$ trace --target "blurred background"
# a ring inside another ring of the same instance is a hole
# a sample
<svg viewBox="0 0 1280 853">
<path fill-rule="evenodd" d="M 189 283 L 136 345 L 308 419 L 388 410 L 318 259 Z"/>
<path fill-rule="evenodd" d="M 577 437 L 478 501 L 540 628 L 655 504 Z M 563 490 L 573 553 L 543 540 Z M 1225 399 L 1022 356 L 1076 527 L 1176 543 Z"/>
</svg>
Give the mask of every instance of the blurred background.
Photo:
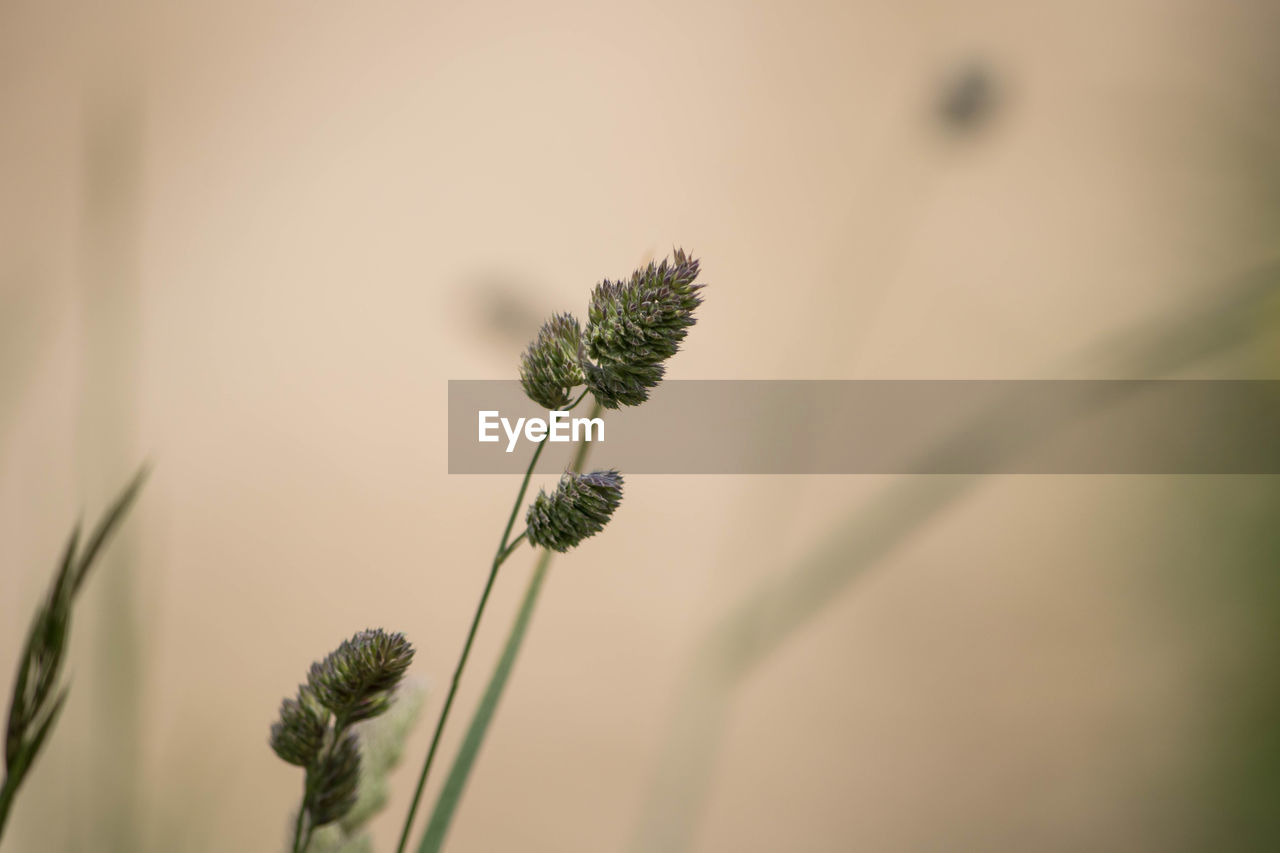
<svg viewBox="0 0 1280 853">
<path fill-rule="evenodd" d="M 96 515 L 144 457 L 155 474 L 77 611 L 68 711 L 19 801 L 3 845 L 7 851 L 280 851 L 302 781 L 266 747 L 268 725 L 311 661 L 368 625 L 403 631 L 420 649 L 413 671 L 432 691 L 376 840 L 390 850 L 517 481 L 446 475 L 446 380 L 514 377 L 519 353 L 548 313 L 585 310 L 590 286 L 682 244 L 702 258 L 708 301 L 670 375 L 687 379 L 1279 377 L 1280 9 L 1274 2 L 942 3 L 169 3 L 0 0 L 0 670 L 6 679 L 73 520 Z M 451 851 L 1280 850 L 1279 483 L 1268 477 L 1004 477 L 965 483 L 944 477 L 634 477 L 611 529 L 555 563 L 521 659 L 451 833 Z M 508 627 L 534 558 L 527 550 L 504 567 L 441 757 L 450 759 Z"/>
</svg>

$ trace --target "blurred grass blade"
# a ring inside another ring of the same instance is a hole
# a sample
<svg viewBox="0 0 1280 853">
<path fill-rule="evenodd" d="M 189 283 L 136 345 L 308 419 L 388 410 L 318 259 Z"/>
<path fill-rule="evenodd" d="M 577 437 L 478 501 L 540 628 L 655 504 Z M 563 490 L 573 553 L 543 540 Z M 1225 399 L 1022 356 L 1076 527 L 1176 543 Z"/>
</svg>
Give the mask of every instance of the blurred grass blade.
<svg viewBox="0 0 1280 853">
<path fill-rule="evenodd" d="M 100 550 L 118 526 L 132 505 L 150 473 L 149 465 L 144 464 L 110 507 L 89 539 L 76 568 L 74 590 L 77 594 Z"/>
<path fill-rule="evenodd" d="M 427 691 L 418 683 L 405 683 L 396 691 L 394 704 L 385 715 L 362 723 L 357 729 L 361 747 L 361 771 L 356 803 L 348 814 L 339 822 L 341 830 L 346 836 L 354 838 L 364 830 L 372 819 L 384 810 L 390 799 L 390 775 L 402 762 L 407 739 L 420 720 Z"/>
<path fill-rule="evenodd" d="M 27 709 L 39 706 L 41 690 L 39 683 L 34 686 L 35 696 L 28 695 L 30 677 L 34 670 L 39 681 L 38 662 L 36 652 L 37 644 L 42 638 L 41 628 L 48 630 L 46 623 L 51 602 L 47 601 L 40 606 L 35 615 L 24 646 L 12 694 L 6 732 L 5 756 L 6 770 L 11 772 L 22 742 L 21 734 L 27 719 Z M 64 591 L 70 589 L 68 582 L 79 541 L 80 527 L 78 522 L 69 537 L 60 561 L 51 600 L 55 601 L 63 597 Z"/>
<path fill-rule="evenodd" d="M 31 739 L 28 753 L 31 761 L 37 756 L 53 726 L 59 718 L 69 694 L 69 686 L 63 688 L 43 721 L 39 724 L 35 733 Z"/>
<path fill-rule="evenodd" d="M 58 576 L 58 583 L 63 584 L 67 578 L 71 578 L 71 568 L 74 562 L 79 544 L 82 526 L 78 521 L 69 537 L 59 564 Z"/>
<path fill-rule="evenodd" d="M 418 848 L 418 853 L 441 849 L 483 742 L 523 642 L 545 576 L 554 557 L 554 552 L 544 549 L 540 554 L 506 643 L 480 703 L 469 724 L 462 745 L 431 815 L 427 829 Z M 567 470 L 581 473 L 590 454 L 591 443 L 580 440 Z M 412 826 L 414 812 L 411 808 L 400 842 L 402 850 Z M 604 409 L 598 399 L 590 411 L 589 418 L 600 417 Z M 528 471 L 532 470 L 538 457 L 536 453 Z M 521 502 L 524 492 L 523 487 L 517 505 Z"/>
<path fill-rule="evenodd" d="M 5 776 L 0 791 L 0 837 L 3 833 L 16 794 L 46 742 L 66 702 L 70 687 L 63 687 L 53 699 L 65 661 L 76 594 L 103 547 L 126 514 L 146 478 L 147 469 L 144 465 L 111 506 L 95 529 L 84 551 L 79 551 L 81 525 L 76 525 L 69 537 L 52 584 L 45 598 L 38 607 L 30 627 L 15 677 L 5 735 Z"/>
<path fill-rule="evenodd" d="M 418 849 L 420 853 L 424 850 L 437 850 L 442 847 L 457 808 L 476 760 L 503 693 L 522 644 L 542 585 L 554 553 L 545 549 L 539 556 L 518 612 L 497 665 L 485 688 L 484 696 L 471 719 L 460 752 L 449 769 L 449 776 L 436 803 Z M 453 676 L 453 684 L 447 699 L 429 752 L 402 832 L 397 853 L 403 853 L 413 827 L 413 821 L 435 750 L 450 702 L 472 641 L 468 639 L 459 665 Z M 524 501 L 525 491 L 544 444 L 539 445 L 525 475 L 525 481 L 516 500 L 516 507 L 507 523 L 507 532 L 502 535 L 505 544 L 518 509 Z M 591 442 L 580 441 L 568 467 L 569 471 L 582 471 L 591 452 Z M 480 599 L 480 608 L 471 627 L 473 637 L 488 594 L 486 589 L 485 597 Z M 591 406 L 590 418 L 598 418 L 604 410 L 598 399 Z M 504 546 L 499 546 L 498 562 L 494 562 L 494 571 L 511 552 L 504 550 Z M 522 533 L 516 542 L 525 537 Z M 492 585 L 494 574 L 489 579 Z M 586 396 L 585 391 L 579 399 Z"/>
<path fill-rule="evenodd" d="M 832 602 L 852 582 L 969 493 L 984 478 L 970 475 L 897 479 L 872 505 L 853 513 L 831 531 L 822 545 L 785 571 L 764 579 L 725 614 L 698 646 L 658 761 L 654 779 L 631 850 L 635 853 L 678 853 L 692 848 L 697 822 L 712 776 L 711 768 L 736 687 L 764 660 Z M 1261 308 L 1280 291 L 1280 263 L 1273 261 L 1239 276 L 1236 281 L 1161 321 L 1128 333 L 1090 351 L 1085 362 L 1124 376 L 1167 377 L 1256 339 L 1263 330 L 1257 320 Z M 1002 434 L 1004 410 L 998 405 L 932 451 L 942 459 L 965 448 L 967 442 Z M 1082 400 L 1072 417 L 1082 417 L 1121 400 L 1110 394 Z M 995 441 L 1002 454 L 1015 455 L 1022 448 Z M 1063 425 L 1057 420 L 1043 425 L 1045 435 Z"/>
<path fill-rule="evenodd" d="M 461 746 L 433 810 L 424 836 L 418 848 L 418 853 L 437 853 L 441 850 L 479 752 L 496 711 L 522 645 L 542 586 L 553 555 L 551 551 L 543 550 L 534 569 L 518 612 L 500 657 L 477 709 L 469 724 Z"/>
</svg>

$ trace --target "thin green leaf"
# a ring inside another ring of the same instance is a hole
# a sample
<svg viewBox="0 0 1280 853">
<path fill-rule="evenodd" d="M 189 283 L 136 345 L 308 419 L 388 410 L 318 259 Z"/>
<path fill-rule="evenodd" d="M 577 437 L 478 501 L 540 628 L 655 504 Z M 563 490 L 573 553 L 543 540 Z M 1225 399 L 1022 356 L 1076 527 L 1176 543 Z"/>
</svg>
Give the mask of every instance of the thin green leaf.
<svg viewBox="0 0 1280 853">
<path fill-rule="evenodd" d="M 73 592 L 78 593 L 100 550 L 117 527 L 131 506 L 150 473 L 150 464 L 144 464 L 139 469 L 132 480 L 121 493 L 102 519 L 87 542 L 86 547 L 77 564 Z"/>
<path fill-rule="evenodd" d="M 910 478 L 895 483 L 871 505 L 861 507 L 834 527 L 823 544 L 787 571 L 761 582 L 727 613 L 700 644 L 664 748 L 660 749 L 655 781 L 630 850 L 636 853 L 676 853 L 690 849 L 712 775 L 711 771 L 735 689 L 748 674 L 852 582 L 932 520 L 965 497 L 983 477 L 972 475 L 940 478 Z M 1174 315 L 1095 347 L 1086 360 L 1123 375 L 1159 376 L 1175 374 L 1203 360 L 1234 349 L 1258 334 L 1257 314 L 1280 289 L 1280 264 L 1271 261 Z M 970 435 L 999 435 L 1001 411 L 982 414 Z M 1109 400 L 1086 400 L 1074 416 L 1083 416 Z M 964 445 L 962 433 L 938 447 L 940 454 Z M 1002 452 L 1016 451 L 1018 447 L 1001 446 Z"/>
<path fill-rule="evenodd" d="M 433 810 L 424 836 L 418 848 L 418 853 L 436 853 L 441 850 L 473 767 L 507 683 L 525 636 L 542 585 L 553 556 L 551 551 L 543 550 L 532 574 L 521 605 L 499 660 L 477 709 L 470 722 L 462 744 Z"/>
<path fill-rule="evenodd" d="M 34 690 L 35 695 L 29 695 L 29 683 L 34 670 L 37 682 L 41 681 L 40 660 L 38 641 L 48 633 L 47 623 L 51 612 L 50 608 L 65 597 L 65 591 L 70 588 L 66 582 L 70 575 L 79 541 L 81 527 L 78 522 L 69 537 L 62 556 L 53 589 L 50 594 L 51 599 L 40 606 L 33 620 L 27 636 L 14 685 L 7 724 L 5 754 L 6 770 L 10 770 L 16 760 L 18 749 L 31 719 L 38 714 L 44 697 L 38 683 Z"/>
<path fill-rule="evenodd" d="M 31 711 L 27 689 L 30 673 L 35 666 L 35 658 L 32 652 L 44 613 L 43 606 L 33 621 L 19 665 L 11 700 L 6 732 L 6 770 L 11 772 L 21 746 Z"/>
<path fill-rule="evenodd" d="M 59 694 L 44 719 L 36 729 L 32 737 L 20 749 L 18 757 L 9 773 L 18 783 L 22 781 L 31 768 L 61 712 L 69 695 L 69 687 L 65 687 Z"/>
<path fill-rule="evenodd" d="M 78 523 L 69 538 L 56 575 L 45 600 L 40 605 L 33 619 L 16 675 L 5 736 L 5 780 L 0 792 L 0 836 L 3 831 L 18 788 L 60 715 L 68 694 L 66 687 L 49 703 L 58 683 L 66 651 L 74 598 L 98 554 L 133 502 L 146 477 L 148 469 L 144 466 L 120 495 L 94 531 L 84 552 L 78 553 L 81 529 Z"/>
<path fill-rule="evenodd" d="M 28 746 L 24 769 L 28 771 L 41 750 L 48 735 L 59 717 L 69 695 L 70 686 L 66 686 L 61 690 L 45 718 L 38 727 Z"/>
<path fill-rule="evenodd" d="M 67 580 L 73 576 L 72 567 L 76 562 L 76 557 L 82 529 L 82 523 L 78 520 L 69 537 L 59 564 L 59 568 L 55 585 L 55 589 L 61 589 L 67 586 Z"/>
<path fill-rule="evenodd" d="M 397 689 L 391 709 L 383 716 L 361 723 L 357 726 L 362 752 L 361 775 L 355 807 L 339 821 L 343 832 L 348 838 L 355 838 L 372 819 L 386 807 L 390 796 L 390 775 L 402 759 L 406 740 L 421 717 L 426 691 L 420 684 L 404 683 Z"/>
</svg>

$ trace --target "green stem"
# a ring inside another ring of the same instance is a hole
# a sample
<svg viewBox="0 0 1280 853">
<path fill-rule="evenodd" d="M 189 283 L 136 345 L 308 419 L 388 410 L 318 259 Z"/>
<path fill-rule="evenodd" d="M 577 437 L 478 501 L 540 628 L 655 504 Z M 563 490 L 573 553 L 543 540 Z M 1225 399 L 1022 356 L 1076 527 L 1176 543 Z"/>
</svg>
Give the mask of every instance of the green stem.
<svg viewBox="0 0 1280 853">
<path fill-rule="evenodd" d="M 426 830 L 418 848 L 418 853 L 434 853 L 441 849 L 471 772 L 513 668 L 527 631 L 540 590 L 555 552 L 544 549 L 540 554 L 504 648 L 462 742 L 431 815 Z"/>
<path fill-rule="evenodd" d="M 590 443 L 585 441 L 580 441 L 574 457 L 570 464 L 569 471 L 581 472 L 585 464 L 590 448 Z M 601 415 L 603 408 L 599 402 L 595 402 L 588 417 L 593 419 Z"/>
<path fill-rule="evenodd" d="M 0 838 L 2 838 L 17 787 L 17 783 L 13 776 L 7 774 L 4 781 L 3 787 L 0 787 Z"/>
<path fill-rule="evenodd" d="M 315 827 L 310 821 L 306 821 L 304 830 L 304 821 L 315 792 L 315 779 L 332 756 L 338 744 L 346 733 L 349 726 L 345 719 L 335 718 L 335 726 L 333 736 L 324 755 L 307 771 L 304 787 L 304 794 L 295 825 L 292 853 L 305 853 L 311 841 Z"/>
<path fill-rule="evenodd" d="M 508 546 L 500 555 L 500 559 L 503 563 L 507 558 L 519 545 L 527 536 L 527 530 L 520 533 Z"/>
<path fill-rule="evenodd" d="M 304 782 L 304 794 L 298 812 L 295 824 L 293 840 L 291 850 L 295 853 L 300 853 L 304 848 L 300 846 L 303 837 L 304 827 L 304 822 L 311 793 L 312 782 L 310 773 L 308 773 Z"/>
<path fill-rule="evenodd" d="M 483 591 L 474 615 L 439 718 L 425 759 L 396 849 L 398 853 L 404 853 L 428 777 L 450 712 L 481 620 L 500 567 L 526 537 L 527 532 L 521 532 L 514 540 L 510 540 L 511 533 L 528 489 L 529 481 L 547 441 L 538 443 L 525 474 L 502 535 Z M 581 467 L 585 444 L 581 444 L 571 468 L 575 471 Z M 585 388 L 564 411 L 572 411 L 587 395 L 590 390 Z M 601 407 L 596 403 L 591 417 L 598 416 Z"/>
<path fill-rule="evenodd" d="M 542 586 L 554 555 L 551 550 L 542 550 L 500 657 L 466 733 L 432 813 L 427 827 L 417 853 L 437 853 L 441 849 L 465 787 L 522 645 Z M 585 464 L 590 447 L 588 442 L 580 441 L 569 469 L 580 472 Z M 598 417 L 602 409 L 597 401 L 589 417 Z"/>
<path fill-rule="evenodd" d="M 508 540 L 527 491 L 529 482 L 541 453 L 547 442 L 538 443 L 524 476 L 499 544 L 484 588 L 473 618 L 461 653 L 453 674 L 452 680 L 425 759 L 397 847 L 397 853 L 401 853 L 405 850 L 418 807 L 450 712 L 484 612 L 501 565 L 524 537 L 523 532 L 509 545 Z"/>
</svg>

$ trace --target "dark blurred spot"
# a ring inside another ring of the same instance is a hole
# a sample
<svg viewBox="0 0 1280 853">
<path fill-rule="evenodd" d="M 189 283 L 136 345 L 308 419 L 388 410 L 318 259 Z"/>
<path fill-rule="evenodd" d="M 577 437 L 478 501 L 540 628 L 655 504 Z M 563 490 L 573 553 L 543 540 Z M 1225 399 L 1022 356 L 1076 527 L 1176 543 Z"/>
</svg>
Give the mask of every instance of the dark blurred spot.
<svg viewBox="0 0 1280 853">
<path fill-rule="evenodd" d="M 999 104 L 999 87 L 992 71 L 981 63 L 971 62 L 955 70 L 944 83 L 937 107 L 938 116 L 945 130 L 954 134 L 970 134 L 989 124 L 997 112 Z"/>
<path fill-rule="evenodd" d="M 542 314 L 525 295 L 541 290 L 527 282 L 519 282 L 507 276 L 489 274 L 475 277 L 466 287 L 467 312 L 480 331 L 499 337 L 507 341 L 526 341 L 538 328 L 542 319 Z"/>
</svg>

